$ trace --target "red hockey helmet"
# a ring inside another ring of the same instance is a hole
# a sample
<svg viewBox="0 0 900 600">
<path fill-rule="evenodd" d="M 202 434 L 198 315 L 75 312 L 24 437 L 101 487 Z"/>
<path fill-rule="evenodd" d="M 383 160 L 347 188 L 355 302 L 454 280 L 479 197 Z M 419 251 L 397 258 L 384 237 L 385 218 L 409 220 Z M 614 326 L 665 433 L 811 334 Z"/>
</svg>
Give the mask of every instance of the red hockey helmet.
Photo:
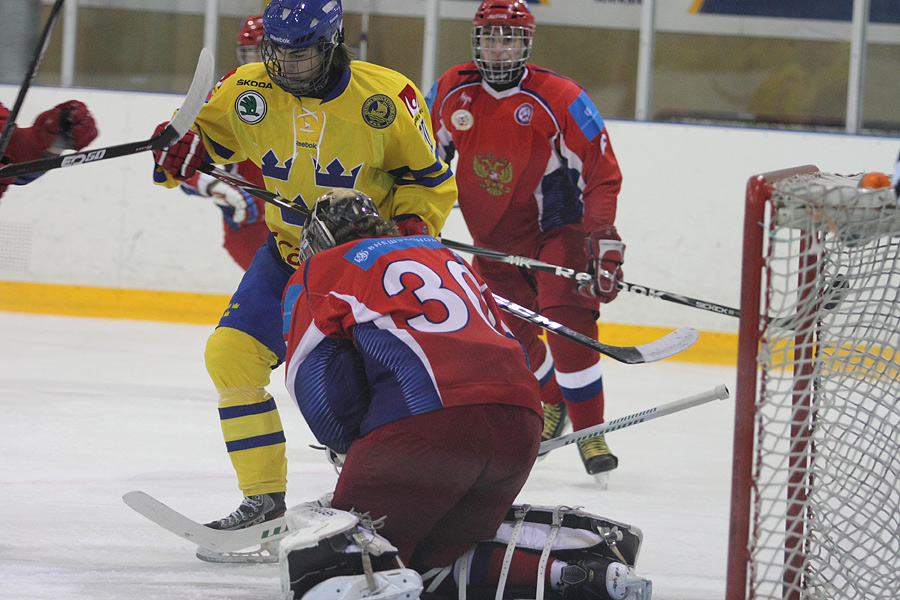
<svg viewBox="0 0 900 600">
<path fill-rule="evenodd" d="M 484 0 L 476 11 L 471 36 L 473 59 L 482 77 L 490 84 L 515 84 L 521 77 L 531 53 L 535 21 L 525 0 Z"/>
<path fill-rule="evenodd" d="M 237 37 L 237 54 L 240 64 L 246 64 L 252 62 L 261 62 L 259 46 L 263 42 L 264 33 L 262 21 L 262 15 L 253 15 L 247 17 L 243 22 L 239 30 Z"/>
</svg>

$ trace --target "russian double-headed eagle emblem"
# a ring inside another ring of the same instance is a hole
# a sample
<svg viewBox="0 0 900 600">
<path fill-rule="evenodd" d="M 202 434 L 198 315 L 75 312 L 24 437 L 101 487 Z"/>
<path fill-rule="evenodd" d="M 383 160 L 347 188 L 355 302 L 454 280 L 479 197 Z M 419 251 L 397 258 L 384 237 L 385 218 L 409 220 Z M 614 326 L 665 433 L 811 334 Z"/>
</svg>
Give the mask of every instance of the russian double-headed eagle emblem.
<svg viewBox="0 0 900 600">
<path fill-rule="evenodd" d="M 513 174 L 512 167 L 508 159 L 496 159 L 493 154 L 484 155 L 482 154 L 476 154 L 473 160 L 473 170 L 475 175 L 481 179 L 479 186 L 491 195 L 499 196 L 510 192 L 510 186 L 506 185 L 512 180 Z"/>
</svg>

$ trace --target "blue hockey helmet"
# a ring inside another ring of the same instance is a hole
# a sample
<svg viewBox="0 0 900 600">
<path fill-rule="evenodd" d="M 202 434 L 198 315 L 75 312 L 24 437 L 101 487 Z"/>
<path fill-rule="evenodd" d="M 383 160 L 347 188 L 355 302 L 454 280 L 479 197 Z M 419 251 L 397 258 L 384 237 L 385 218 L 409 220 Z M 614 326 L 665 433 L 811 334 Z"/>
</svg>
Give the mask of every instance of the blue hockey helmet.
<svg viewBox="0 0 900 600">
<path fill-rule="evenodd" d="M 343 41 L 342 8 L 340 0 L 272 0 L 267 6 L 263 15 L 263 26 L 265 38 L 261 48 L 263 61 L 271 79 L 285 91 L 299 97 L 312 95 L 322 90 L 327 82 L 335 50 Z"/>
</svg>

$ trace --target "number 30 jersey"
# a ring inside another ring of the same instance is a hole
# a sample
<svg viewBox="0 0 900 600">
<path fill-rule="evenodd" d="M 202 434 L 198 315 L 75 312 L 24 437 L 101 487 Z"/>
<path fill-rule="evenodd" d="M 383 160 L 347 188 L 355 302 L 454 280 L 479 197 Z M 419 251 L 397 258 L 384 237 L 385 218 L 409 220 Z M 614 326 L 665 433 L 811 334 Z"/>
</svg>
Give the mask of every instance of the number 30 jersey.
<svg viewBox="0 0 900 600">
<path fill-rule="evenodd" d="M 345 452 L 351 441 L 379 426 L 398 419 L 448 407 L 491 403 L 523 406 L 542 414 L 536 381 L 529 368 L 523 348 L 505 324 L 488 288 L 464 260 L 429 236 L 374 238 L 353 241 L 313 256 L 292 277 L 286 289 L 283 304 L 287 349 L 286 385 L 319 442 L 339 452 Z"/>
</svg>

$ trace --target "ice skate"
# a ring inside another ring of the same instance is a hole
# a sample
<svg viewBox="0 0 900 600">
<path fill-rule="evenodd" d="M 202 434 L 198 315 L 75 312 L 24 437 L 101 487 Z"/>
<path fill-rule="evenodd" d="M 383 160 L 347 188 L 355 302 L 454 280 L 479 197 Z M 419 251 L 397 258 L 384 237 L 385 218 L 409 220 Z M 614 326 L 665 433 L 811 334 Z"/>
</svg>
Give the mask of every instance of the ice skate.
<svg viewBox="0 0 900 600">
<path fill-rule="evenodd" d="M 542 403 L 544 421 L 541 441 L 545 441 L 551 439 L 561 436 L 565 430 L 568 423 L 568 416 L 565 402 L 561 402 L 555 405 Z"/>
<path fill-rule="evenodd" d="M 238 508 L 225 518 L 204 524 L 208 527 L 221 530 L 232 530 L 241 529 L 271 520 L 281 516 L 285 513 L 285 492 L 280 492 L 249 496 L 245 497 Z"/>
<path fill-rule="evenodd" d="M 618 460 L 616 456 L 612 454 L 605 441 L 605 437 L 601 434 L 600 436 L 581 441 L 577 443 L 579 453 L 585 468 L 588 474 L 594 477 L 602 489 L 607 489 L 609 472 L 617 468 Z"/>
</svg>

